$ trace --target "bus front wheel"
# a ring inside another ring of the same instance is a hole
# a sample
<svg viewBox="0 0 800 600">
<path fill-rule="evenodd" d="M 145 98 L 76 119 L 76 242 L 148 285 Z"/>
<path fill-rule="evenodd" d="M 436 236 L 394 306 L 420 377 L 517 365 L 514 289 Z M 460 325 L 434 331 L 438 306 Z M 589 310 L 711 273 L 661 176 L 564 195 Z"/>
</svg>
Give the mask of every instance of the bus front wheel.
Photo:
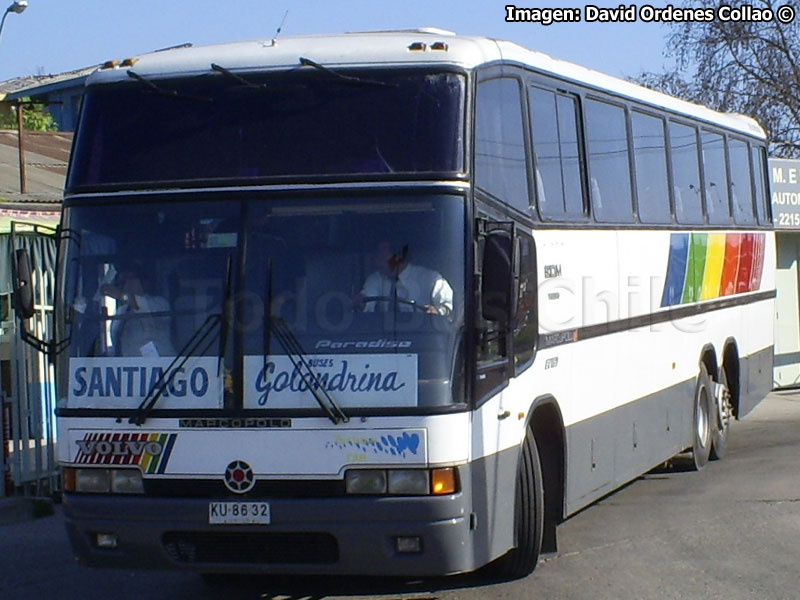
<svg viewBox="0 0 800 600">
<path fill-rule="evenodd" d="M 544 494 L 541 464 L 533 432 L 528 428 L 522 447 L 519 463 L 515 496 L 515 532 L 516 546 L 495 563 L 496 572 L 500 577 L 512 579 L 524 577 L 531 573 L 536 567 L 541 549 L 544 524 Z"/>
<path fill-rule="evenodd" d="M 701 470 L 708 462 L 712 444 L 712 429 L 717 420 L 713 395 L 713 384 L 705 365 L 701 363 L 697 381 L 694 403 L 694 430 L 692 451 L 695 470 Z"/>
</svg>

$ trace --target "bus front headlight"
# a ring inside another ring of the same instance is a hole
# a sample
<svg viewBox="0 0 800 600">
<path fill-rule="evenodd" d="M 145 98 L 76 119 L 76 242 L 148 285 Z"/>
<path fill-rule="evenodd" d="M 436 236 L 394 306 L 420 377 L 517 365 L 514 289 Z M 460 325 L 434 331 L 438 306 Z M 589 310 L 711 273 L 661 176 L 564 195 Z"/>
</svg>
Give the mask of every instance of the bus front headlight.
<svg viewBox="0 0 800 600">
<path fill-rule="evenodd" d="M 386 471 L 382 470 L 360 469 L 346 471 L 345 480 L 346 493 L 351 494 L 368 494 L 372 495 L 379 494 L 385 494 L 387 489 L 387 482 Z"/>
<path fill-rule="evenodd" d="M 91 493 L 140 494 L 144 493 L 144 488 L 142 474 L 139 468 L 112 469 L 100 468 L 82 468 L 64 467 L 63 472 L 63 483 L 64 491 L 78 493 Z"/>
<path fill-rule="evenodd" d="M 75 469 L 74 485 L 75 487 L 74 491 L 80 493 L 106 493 L 110 492 L 111 484 L 111 471 L 108 469 L 99 469 L 92 468 L 88 469 Z"/>
<path fill-rule="evenodd" d="M 402 495 L 427 495 L 429 492 L 429 482 L 430 478 L 428 470 L 422 469 L 397 469 L 388 471 L 388 493 Z"/>
<path fill-rule="evenodd" d="M 111 492 L 123 494 L 140 494 L 144 492 L 142 475 L 140 469 L 113 469 L 111 472 Z"/>
<path fill-rule="evenodd" d="M 457 493 L 460 489 L 456 467 L 443 467 L 445 468 L 421 469 L 350 469 L 345 474 L 345 488 L 347 494 L 360 495 L 393 495 L 404 496 L 445 495 Z"/>
</svg>

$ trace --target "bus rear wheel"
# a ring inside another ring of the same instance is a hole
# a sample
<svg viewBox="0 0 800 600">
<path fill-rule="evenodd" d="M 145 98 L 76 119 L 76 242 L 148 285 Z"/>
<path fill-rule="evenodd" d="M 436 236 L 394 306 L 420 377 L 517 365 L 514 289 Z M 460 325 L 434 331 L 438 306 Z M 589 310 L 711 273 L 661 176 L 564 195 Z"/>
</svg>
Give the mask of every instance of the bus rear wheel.
<svg viewBox="0 0 800 600">
<path fill-rule="evenodd" d="M 706 465 L 709 459 L 712 445 L 712 430 L 716 421 L 715 404 L 713 397 L 713 384 L 705 365 L 701 364 L 698 376 L 694 401 L 694 430 L 692 451 L 694 467 L 698 471 Z"/>
<path fill-rule="evenodd" d="M 712 418 L 712 443 L 710 455 L 710 460 L 715 460 L 722 459 L 726 453 L 730 429 L 730 424 L 733 417 L 733 411 L 730 400 L 730 392 L 728 387 L 727 374 L 724 366 L 720 368 L 718 376 L 718 384 L 720 388 L 714 396 L 714 412 Z"/>
<path fill-rule="evenodd" d="M 515 529 L 516 547 L 500 558 L 495 564 L 494 573 L 503 578 L 514 579 L 528 576 L 536 567 L 541 549 L 544 525 L 544 494 L 541 464 L 533 432 L 528 428 L 522 447 L 518 470 L 515 497 Z"/>
</svg>

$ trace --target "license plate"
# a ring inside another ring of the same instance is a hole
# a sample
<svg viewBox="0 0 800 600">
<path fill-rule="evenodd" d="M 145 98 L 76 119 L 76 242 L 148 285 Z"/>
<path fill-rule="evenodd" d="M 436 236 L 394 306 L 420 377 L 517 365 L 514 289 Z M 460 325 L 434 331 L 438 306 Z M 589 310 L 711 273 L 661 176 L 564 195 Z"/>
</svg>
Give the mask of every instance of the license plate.
<svg viewBox="0 0 800 600">
<path fill-rule="evenodd" d="M 264 502 L 210 502 L 208 512 L 209 524 L 269 524 L 271 520 L 270 507 L 268 503 Z"/>
</svg>

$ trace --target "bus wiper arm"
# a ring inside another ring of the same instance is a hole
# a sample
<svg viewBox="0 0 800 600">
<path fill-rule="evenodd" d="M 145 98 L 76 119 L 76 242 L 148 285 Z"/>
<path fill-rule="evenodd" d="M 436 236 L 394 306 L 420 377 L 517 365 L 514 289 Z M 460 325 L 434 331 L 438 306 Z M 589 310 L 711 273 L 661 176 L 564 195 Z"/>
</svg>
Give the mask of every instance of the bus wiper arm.
<svg viewBox="0 0 800 600">
<path fill-rule="evenodd" d="M 307 362 L 305 353 L 296 337 L 286 323 L 281 319 L 275 319 L 273 323 L 276 337 L 284 348 L 295 368 L 300 374 L 302 379 L 307 382 L 309 390 L 334 424 L 345 423 L 349 422 L 349 418 L 331 396 Z"/>
<path fill-rule="evenodd" d="M 179 371 L 191 357 L 195 356 L 207 339 L 208 343 L 199 351 L 202 355 L 212 344 L 216 335 L 213 331 L 222 324 L 222 314 L 211 314 L 200 326 L 181 349 L 169 365 L 160 375 L 136 410 L 133 416 L 129 419 L 129 423 L 140 426 L 145 423 L 156 404 Z"/>
<path fill-rule="evenodd" d="M 126 72 L 129 77 L 141 83 L 155 93 L 162 96 L 178 99 L 206 102 L 212 102 L 211 98 L 183 94 L 175 90 L 169 90 L 162 87 L 150 80 L 140 75 L 132 70 L 127 70 Z"/>
<path fill-rule="evenodd" d="M 223 359 L 227 344 L 231 318 L 232 267 L 233 259 L 232 255 L 229 255 L 227 260 L 225 285 L 222 309 L 222 317 L 218 358 L 218 376 L 222 376 L 222 371 Z"/>
<path fill-rule="evenodd" d="M 399 87 L 395 84 L 377 80 L 353 76 L 346 75 L 329 68 L 306 57 L 300 57 L 299 61 L 302 66 L 309 66 L 321 71 L 336 78 L 353 84 L 377 86 L 382 87 Z"/>
<path fill-rule="evenodd" d="M 248 88 L 253 89 L 269 89 L 265 84 L 255 84 L 224 67 L 215 63 L 211 63 L 211 69 Z"/>
<path fill-rule="evenodd" d="M 289 358 L 296 370 L 307 385 L 309 391 L 334 424 L 342 422 L 348 422 L 349 418 L 342 410 L 324 387 L 308 364 L 305 351 L 297 338 L 282 318 L 272 316 L 273 294 L 273 259 L 268 257 L 265 281 L 265 290 L 264 311 L 265 317 L 263 341 L 263 366 L 265 375 L 267 360 L 270 349 L 273 332 Z"/>
<path fill-rule="evenodd" d="M 267 257 L 267 268 L 265 280 L 265 304 L 264 308 L 265 320 L 262 341 L 262 356 L 264 372 L 266 373 L 267 360 L 269 355 L 271 346 L 272 326 L 273 286 L 273 261 L 271 257 Z"/>
<path fill-rule="evenodd" d="M 268 317 L 275 335 L 286 352 L 294 367 L 306 384 L 309 390 L 334 424 L 345 423 L 349 422 L 349 417 L 345 414 L 326 389 L 306 360 L 306 354 L 297 338 L 283 319 L 276 317 Z"/>
</svg>

